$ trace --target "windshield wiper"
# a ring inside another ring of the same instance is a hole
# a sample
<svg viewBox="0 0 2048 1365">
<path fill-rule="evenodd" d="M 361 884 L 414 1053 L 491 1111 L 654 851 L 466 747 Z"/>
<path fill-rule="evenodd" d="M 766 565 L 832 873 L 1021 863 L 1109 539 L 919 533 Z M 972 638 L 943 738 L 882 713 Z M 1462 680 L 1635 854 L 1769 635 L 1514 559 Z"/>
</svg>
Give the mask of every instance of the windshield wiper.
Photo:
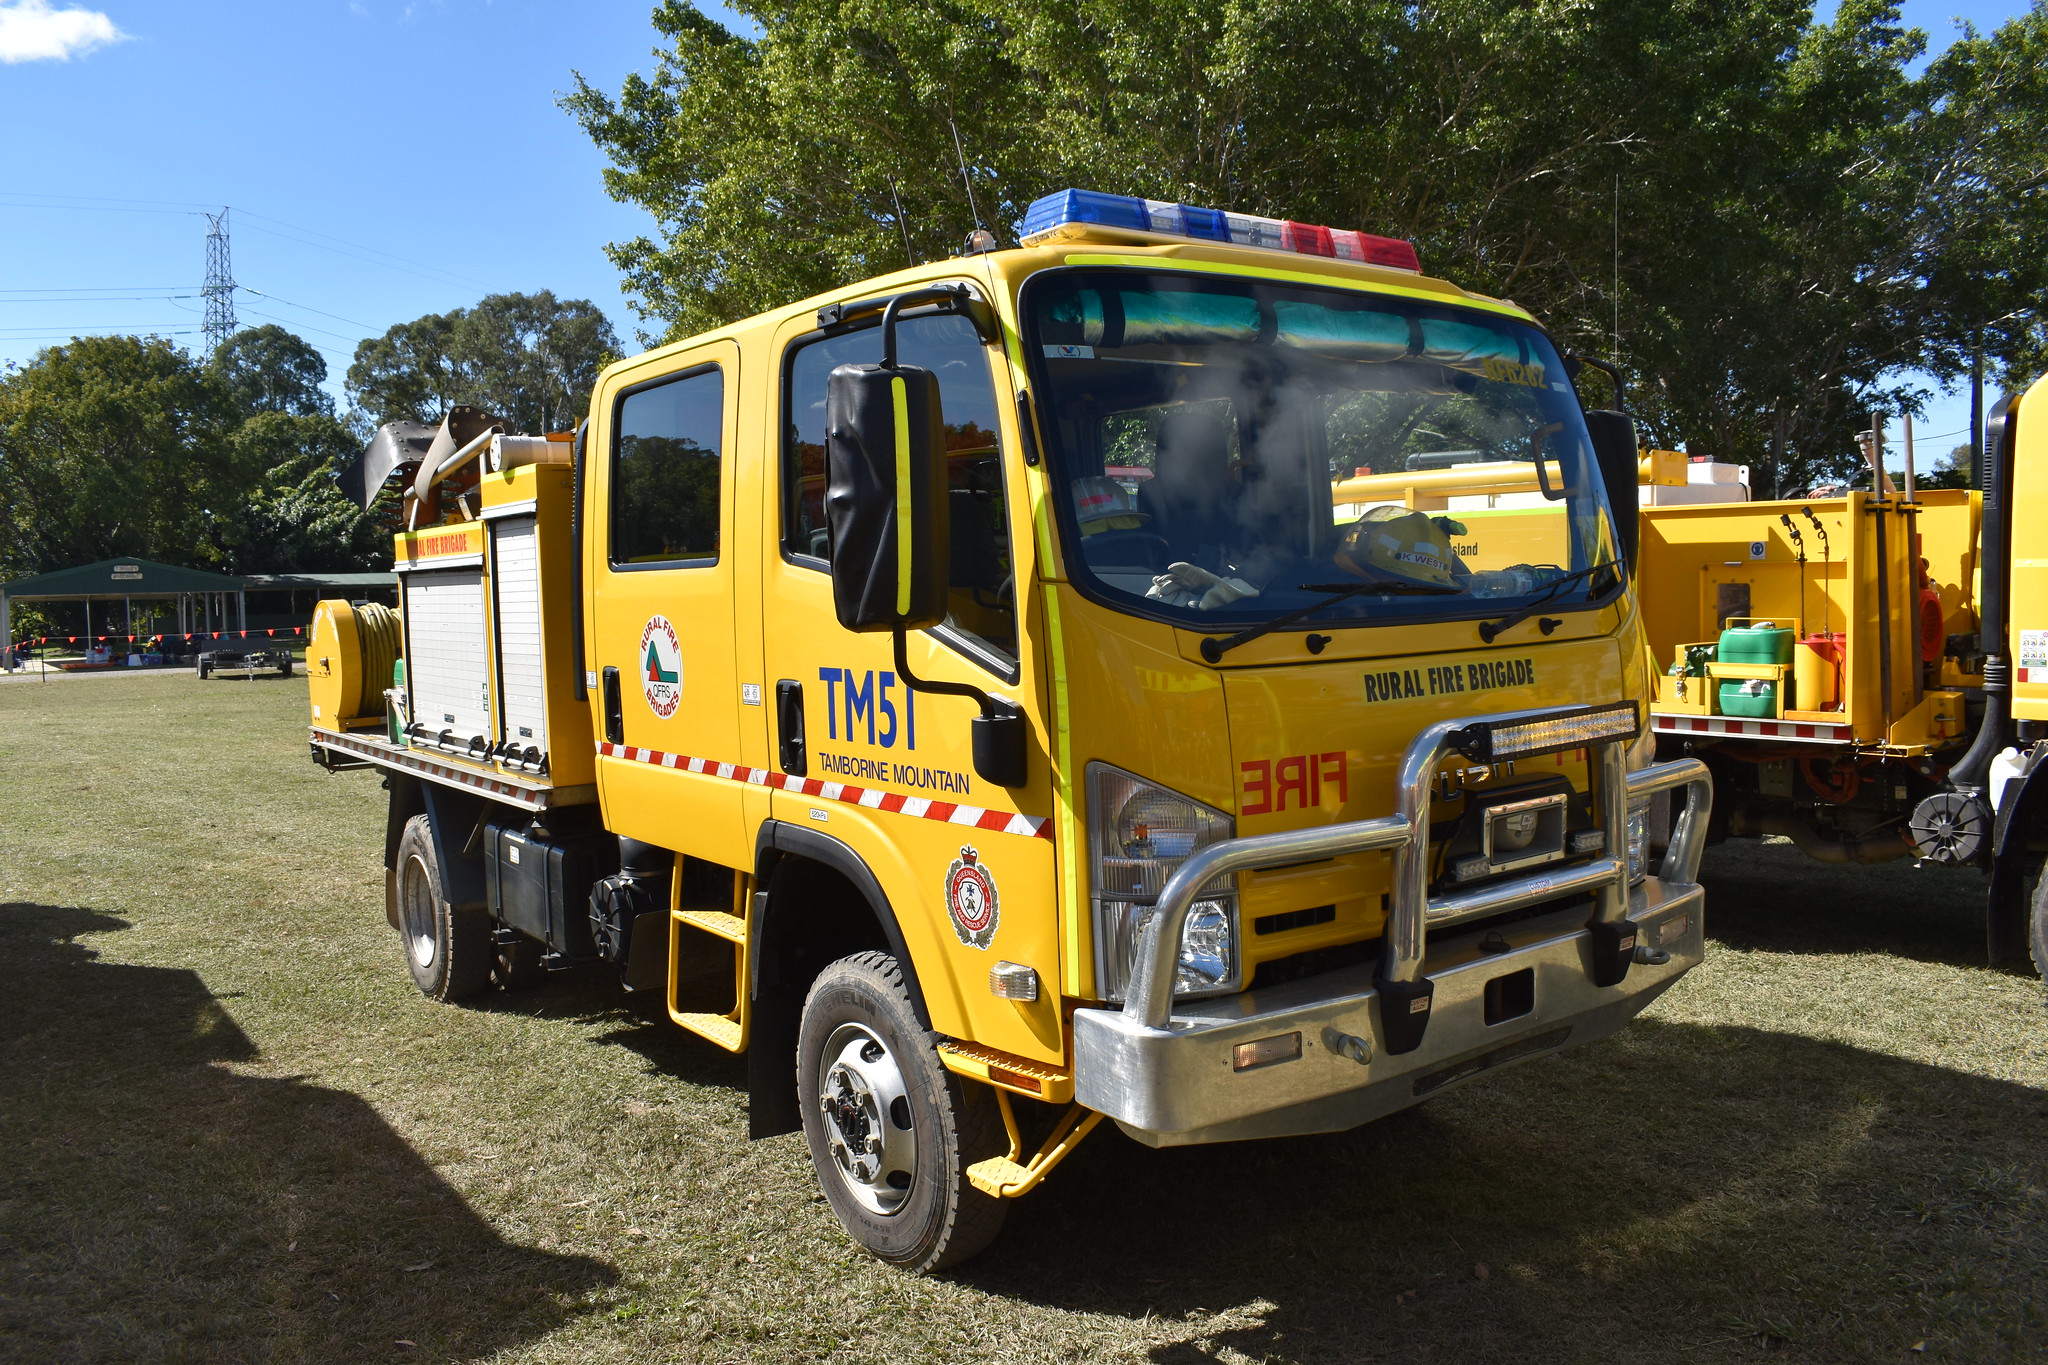
<svg viewBox="0 0 2048 1365">
<path fill-rule="evenodd" d="M 1342 584 L 1300 584 L 1296 590 L 1331 593 L 1328 598 L 1225 637 L 1207 637 L 1199 644 L 1202 657 L 1211 664 L 1217 663 L 1229 650 L 1276 630 L 1304 619 L 1349 598 L 1363 594 L 1412 595 L 1457 594 L 1464 590 L 1454 587 L 1399 580 L 1387 580 Z"/>
<path fill-rule="evenodd" d="M 1618 568 L 1618 561 L 1606 561 L 1561 576 L 1543 587 L 1532 600 L 1498 620 L 1480 622 L 1478 628 L 1482 642 L 1490 644 L 1502 633 L 1534 614 L 1551 601 L 1567 586 L 1602 570 Z M 1555 624 L 1546 624 L 1542 633 L 1548 635 L 1556 628 Z"/>
</svg>

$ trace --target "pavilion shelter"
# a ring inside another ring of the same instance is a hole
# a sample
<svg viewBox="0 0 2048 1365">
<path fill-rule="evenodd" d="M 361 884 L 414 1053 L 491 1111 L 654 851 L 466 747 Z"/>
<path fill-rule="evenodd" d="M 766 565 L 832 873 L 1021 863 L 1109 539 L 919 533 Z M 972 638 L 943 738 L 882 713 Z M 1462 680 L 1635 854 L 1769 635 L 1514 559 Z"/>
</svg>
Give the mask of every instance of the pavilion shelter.
<svg viewBox="0 0 2048 1365">
<path fill-rule="evenodd" d="M 19 600 L 84 602 L 88 643 L 98 636 L 133 636 L 134 604 L 138 601 L 170 599 L 176 601 L 180 634 L 246 629 L 246 579 L 133 558 L 117 558 L 0 583 L 0 666 L 13 667 L 11 602 Z M 110 617 L 100 626 L 94 620 L 95 604 Z M 110 618 L 117 607 L 121 616 Z"/>
</svg>

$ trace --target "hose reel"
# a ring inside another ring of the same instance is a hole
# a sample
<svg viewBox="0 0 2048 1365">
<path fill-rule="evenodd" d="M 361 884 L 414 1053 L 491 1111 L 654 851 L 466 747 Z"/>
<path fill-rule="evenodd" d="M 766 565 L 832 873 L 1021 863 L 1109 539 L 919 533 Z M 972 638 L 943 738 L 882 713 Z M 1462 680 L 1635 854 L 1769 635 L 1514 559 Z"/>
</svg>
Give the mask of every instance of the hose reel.
<svg viewBox="0 0 2048 1365">
<path fill-rule="evenodd" d="M 390 686 L 402 645 L 400 617 L 394 610 L 377 603 L 352 604 L 343 600 L 324 600 L 316 606 L 307 650 L 306 665 L 315 722 L 341 729 L 366 721 L 381 722 L 384 712 L 384 690 Z"/>
</svg>

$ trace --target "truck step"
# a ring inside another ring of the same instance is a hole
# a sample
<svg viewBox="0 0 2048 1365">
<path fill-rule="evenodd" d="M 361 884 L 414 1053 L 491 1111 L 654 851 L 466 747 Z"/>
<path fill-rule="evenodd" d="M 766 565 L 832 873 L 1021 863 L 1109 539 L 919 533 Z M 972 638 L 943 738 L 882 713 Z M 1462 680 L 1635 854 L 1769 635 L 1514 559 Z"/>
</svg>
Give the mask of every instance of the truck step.
<svg viewBox="0 0 2048 1365">
<path fill-rule="evenodd" d="M 720 1014 L 676 1012 L 671 1015 L 675 1022 L 715 1043 L 727 1051 L 738 1052 L 743 1048 L 743 1033 L 741 1024 L 736 1020 Z"/>
<path fill-rule="evenodd" d="M 675 912 L 675 916 L 679 921 L 737 944 L 744 944 L 746 940 L 746 921 L 742 917 L 723 911 L 699 909 L 683 909 Z"/>
<path fill-rule="evenodd" d="M 1029 1178 L 1030 1172 L 1027 1167 L 1006 1157 L 996 1157 L 973 1163 L 967 1171 L 970 1182 L 979 1190 L 992 1197 L 1002 1198 L 1004 1187 L 1017 1185 Z"/>
</svg>

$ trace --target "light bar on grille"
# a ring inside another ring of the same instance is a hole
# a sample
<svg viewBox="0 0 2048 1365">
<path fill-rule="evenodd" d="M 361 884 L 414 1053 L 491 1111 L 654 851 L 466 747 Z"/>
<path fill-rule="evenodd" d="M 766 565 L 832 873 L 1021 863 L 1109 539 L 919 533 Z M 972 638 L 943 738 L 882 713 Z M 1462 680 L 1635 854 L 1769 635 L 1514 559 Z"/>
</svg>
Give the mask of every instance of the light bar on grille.
<svg viewBox="0 0 2048 1365">
<path fill-rule="evenodd" d="M 1526 719 L 1495 722 L 1476 722 L 1451 734 L 1449 745 L 1475 762 L 1490 764 L 1579 748 L 1594 743 L 1633 738 L 1640 732 L 1640 714 L 1635 702 L 1623 702 L 1605 706 L 1549 714 Z"/>
<path fill-rule="evenodd" d="M 1026 209 L 1021 239 L 1027 246 L 1066 227 L 1091 225 L 1170 238 L 1221 243 L 1347 260 L 1420 274 L 1419 260 L 1413 242 L 1361 232 L 1094 191 L 1067 189 L 1039 198 Z"/>
</svg>

